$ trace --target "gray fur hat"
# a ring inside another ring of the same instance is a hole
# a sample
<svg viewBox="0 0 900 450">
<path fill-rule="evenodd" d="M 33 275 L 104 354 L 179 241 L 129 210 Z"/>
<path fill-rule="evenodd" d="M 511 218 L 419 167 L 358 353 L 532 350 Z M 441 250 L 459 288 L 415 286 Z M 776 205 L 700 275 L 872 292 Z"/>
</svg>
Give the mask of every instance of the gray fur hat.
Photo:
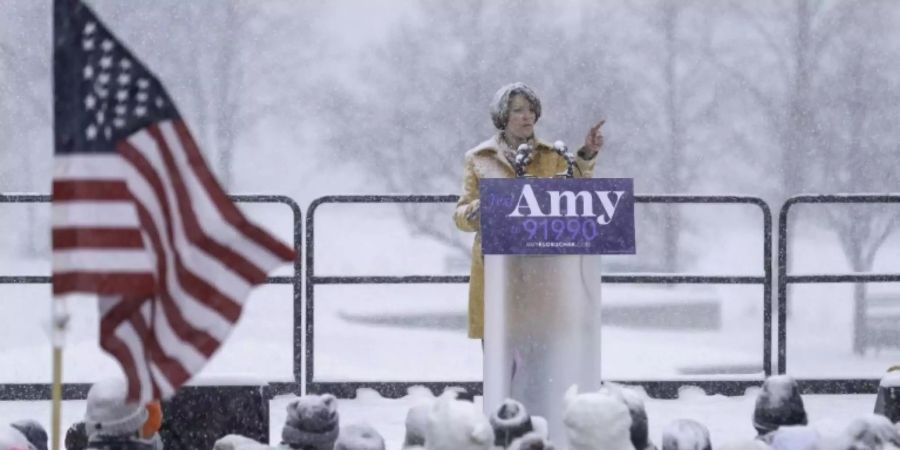
<svg viewBox="0 0 900 450">
<path fill-rule="evenodd" d="M 539 120 L 542 110 L 541 103 L 536 93 L 528 86 L 520 82 L 515 82 L 502 87 L 496 92 L 491 105 L 491 116 L 494 126 L 499 130 L 505 130 L 509 117 L 509 107 L 511 98 L 515 95 L 523 95 L 531 104 L 534 109 L 535 115 L 535 123 Z"/>
<path fill-rule="evenodd" d="M 299 446 L 321 450 L 332 450 L 339 433 L 339 417 L 337 411 L 337 400 L 332 394 L 316 395 L 311 394 L 303 396 L 287 405 L 287 417 L 282 432 L 282 441 L 288 445 Z"/>
</svg>

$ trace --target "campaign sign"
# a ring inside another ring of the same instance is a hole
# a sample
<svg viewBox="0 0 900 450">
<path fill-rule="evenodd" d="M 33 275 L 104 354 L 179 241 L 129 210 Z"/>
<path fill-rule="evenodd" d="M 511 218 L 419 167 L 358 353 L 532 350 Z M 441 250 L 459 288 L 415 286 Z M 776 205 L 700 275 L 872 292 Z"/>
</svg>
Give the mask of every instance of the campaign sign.
<svg viewBox="0 0 900 450">
<path fill-rule="evenodd" d="M 480 179 L 480 208 L 483 254 L 635 254 L 633 179 L 628 178 L 515 178 L 511 179 Z"/>
</svg>

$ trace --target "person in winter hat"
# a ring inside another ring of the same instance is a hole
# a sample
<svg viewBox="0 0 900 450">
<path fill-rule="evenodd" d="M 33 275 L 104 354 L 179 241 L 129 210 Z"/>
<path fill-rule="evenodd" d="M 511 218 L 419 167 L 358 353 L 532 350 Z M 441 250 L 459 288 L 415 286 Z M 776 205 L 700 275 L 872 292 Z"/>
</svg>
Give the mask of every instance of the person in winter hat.
<svg viewBox="0 0 900 450">
<path fill-rule="evenodd" d="M 605 449 L 626 450 L 635 450 L 630 438 L 631 417 L 628 408 L 622 398 L 615 395 L 608 389 L 595 392 L 579 394 L 576 386 L 574 385 L 565 392 L 563 421 L 570 450 L 601 450 Z"/>
<path fill-rule="evenodd" d="M 642 395 L 635 390 L 624 386 L 619 389 L 624 401 L 629 410 L 631 418 L 630 438 L 636 450 L 655 450 L 658 448 L 649 440 L 649 426 L 648 419 Z"/>
<path fill-rule="evenodd" d="M 287 405 L 287 417 L 282 432 L 282 447 L 311 450 L 332 450 L 339 433 L 339 417 L 337 409 L 337 400 L 332 394 L 314 395 L 305 395 Z"/>
<path fill-rule="evenodd" d="M 335 443 L 334 450 L 385 450 L 385 445 L 383 437 L 372 426 L 364 424 L 352 424 L 345 427 L 341 427 L 337 440 Z"/>
<path fill-rule="evenodd" d="M 809 426 L 781 426 L 773 433 L 770 446 L 774 450 L 819 450 L 820 436 L 816 430 Z"/>
<path fill-rule="evenodd" d="M 88 436 L 88 450 L 162 450 L 162 442 L 157 438 L 146 439 L 140 434 L 150 414 L 145 405 L 127 401 L 127 387 L 124 380 L 116 378 L 99 381 L 92 386 L 88 392 L 85 416 L 85 430 Z"/>
<path fill-rule="evenodd" d="M 448 391 L 439 396 L 429 410 L 426 427 L 425 450 L 491 450 L 494 442 L 494 434 L 489 421 L 475 404 L 466 401 L 456 400 L 456 392 Z"/>
<path fill-rule="evenodd" d="M 807 416 L 802 398 L 796 381 L 788 375 L 772 375 L 765 380 L 756 400 L 753 416 L 753 425 L 758 434 L 758 438 L 766 442 L 770 442 L 771 434 L 781 426 L 804 425 L 808 423 Z"/>
<path fill-rule="evenodd" d="M 663 429 L 662 438 L 662 450 L 711 450 L 711 445 L 709 431 L 704 425 L 694 420 L 688 419 L 678 419 L 669 424 Z"/>
<path fill-rule="evenodd" d="M 506 399 L 492 415 L 489 419 L 495 435 L 495 440 L 494 445 L 500 447 L 505 448 L 509 447 L 512 442 L 528 433 L 534 432 L 547 439 L 548 432 L 546 420 L 537 416 L 533 417 L 528 415 L 526 408 L 522 403 L 512 399 Z"/>
<path fill-rule="evenodd" d="M 880 381 L 875 404 L 874 412 L 885 416 L 894 424 L 900 423 L 900 365 L 896 366 L 892 366 Z"/>
<path fill-rule="evenodd" d="M 490 107 L 490 117 L 498 132 L 465 153 L 463 190 L 453 214 L 454 222 L 461 231 L 476 233 L 472 248 L 469 289 L 468 320 L 468 337 L 475 339 L 483 339 L 484 289 L 484 269 L 481 251 L 479 183 L 480 178 L 514 178 L 519 171 L 523 175 L 539 177 L 553 177 L 570 171 L 573 177 L 592 178 L 597 155 L 604 141 L 600 130 L 603 120 L 596 124 L 588 132 L 584 143 L 573 156 L 561 147 L 536 139 L 534 128 L 542 113 L 541 101 L 532 88 L 521 82 L 504 85 L 496 92 Z"/>
<path fill-rule="evenodd" d="M 37 450 L 48 450 L 48 436 L 46 431 L 41 424 L 34 420 L 28 419 L 20 420 L 12 423 L 11 426 L 21 432 Z"/>
</svg>

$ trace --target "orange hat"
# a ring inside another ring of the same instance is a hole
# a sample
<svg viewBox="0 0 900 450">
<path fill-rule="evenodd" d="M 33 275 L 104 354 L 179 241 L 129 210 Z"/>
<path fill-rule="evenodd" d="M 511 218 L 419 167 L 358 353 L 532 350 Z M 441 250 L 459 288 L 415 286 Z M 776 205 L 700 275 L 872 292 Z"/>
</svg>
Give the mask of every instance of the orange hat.
<svg viewBox="0 0 900 450">
<path fill-rule="evenodd" d="M 157 399 L 146 403 L 146 409 L 148 413 L 147 418 L 142 427 L 141 432 L 141 436 L 146 439 L 151 437 L 158 432 L 161 427 L 163 416 L 160 402 Z"/>
</svg>

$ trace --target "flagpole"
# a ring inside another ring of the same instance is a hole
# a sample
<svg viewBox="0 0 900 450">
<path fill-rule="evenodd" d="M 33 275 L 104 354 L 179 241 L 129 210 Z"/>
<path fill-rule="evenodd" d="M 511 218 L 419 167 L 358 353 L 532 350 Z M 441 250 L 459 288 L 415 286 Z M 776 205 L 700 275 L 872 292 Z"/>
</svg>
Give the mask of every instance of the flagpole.
<svg viewBox="0 0 900 450">
<path fill-rule="evenodd" d="M 52 397 L 51 420 L 51 445 L 52 450 L 60 450 L 61 418 L 62 386 L 62 350 L 68 325 L 69 315 L 63 298 L 54 298 L 52 301 L 52 329 L 51 333 L 52 349 Z"/>
</svg>

